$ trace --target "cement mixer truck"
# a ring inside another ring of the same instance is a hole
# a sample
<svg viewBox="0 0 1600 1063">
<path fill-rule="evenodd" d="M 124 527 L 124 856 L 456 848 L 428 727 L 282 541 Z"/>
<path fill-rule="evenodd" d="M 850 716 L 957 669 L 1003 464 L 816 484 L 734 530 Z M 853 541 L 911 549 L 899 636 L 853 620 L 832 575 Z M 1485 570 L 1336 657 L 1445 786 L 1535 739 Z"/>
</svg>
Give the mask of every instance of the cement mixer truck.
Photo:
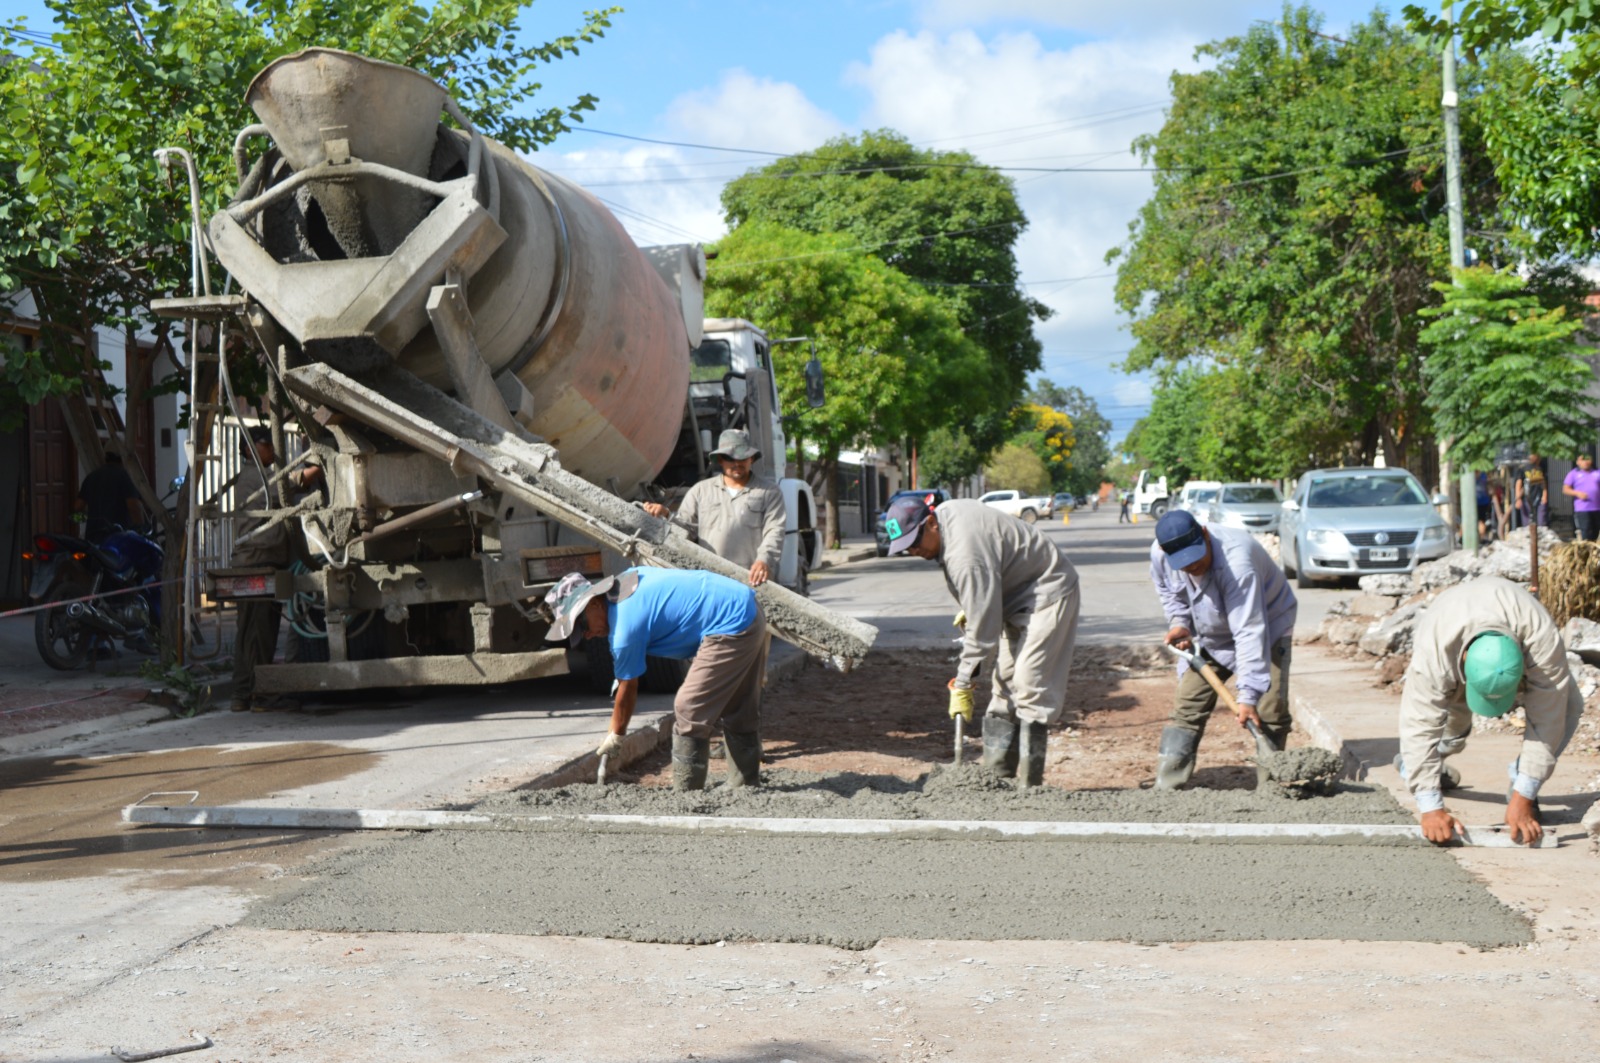
<svg viewBox="0 0 1600 1063">
<path fill-rule="evenodd" d="M 209 568 L 202 588 L 209 602 L 271 597 L 284 603 L 301 645 L 294 661 L 257 668 L 260 693 L 501 682 L 567 671 L 568 649 L 547 645 L 543 593 L 569 571 L 598 575 L 636 564 L 705 569 L 743 580 L 744 571 L 699 547 L 683 529 L 644 513 L 638 502 L 666 499 L 708 473 L 706 456 L 721 428 L 746 427 L 758 437 L 771 472 L 783 475 L 783 442 L 768 337 L 748 321 L 701 318 L 705 257 L 697 246 L 639 250 L 609 211 L 589 194 L 480 135 L 440 85 L 417 72 L 336 50 L 313 49 L 274 61 L 254 79 L 246 99 L 259 119 L 236 137 L 237 194 L 205 227 L 205 243 L 241 291 L 157 301 L 157 314 L 219 323 L 217 352 L 191 354 L 194 464 L 190 557 L 244 512 L 291 528 L 305 555 L 289 567 Z M 867 653 L 876 630 L 795 594 L 819 548 L 810 489 L 787 482 L 790 523 L 780 580 L 757 589 L 772 631 L 815 656 L 847 668 Z M 261 414 L 272 429 L 277 454 L 301 453 L 272 476 L 267 497 L 240 498 L 198 486 L 229 460 L 228 429 Z M 233 381 L 250 358 L 265 368 L 265 410 L 245 409 Z M 304 460 L 322 465 L 326 489 L 297 499 L 284 489 L 285 475 Z M 665 668 L 646 685 L 671 686 L 677 677 Z"/>
</svg>

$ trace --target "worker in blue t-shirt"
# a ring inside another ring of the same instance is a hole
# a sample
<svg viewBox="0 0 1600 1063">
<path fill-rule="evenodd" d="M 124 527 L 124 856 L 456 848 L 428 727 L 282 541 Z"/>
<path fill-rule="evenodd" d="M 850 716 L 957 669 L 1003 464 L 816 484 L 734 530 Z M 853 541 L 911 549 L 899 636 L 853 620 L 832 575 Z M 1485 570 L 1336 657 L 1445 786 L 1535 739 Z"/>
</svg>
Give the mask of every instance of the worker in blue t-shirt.
<svg viewBox="0 0 1600 1063">
<path fill-rule="evenodd" d="M 638 567 L 593 583 L 579 574 L 568 574 L 544 599 L 555 617 L 548 638 L 561 641 L 579 632 L 586 637 L 608 637 L 617 681 L 609 734 L 596 752 L 615 756 L 635 708 L 640 677 L 645 673 L 647 656 L 693 660 L 675 700 L 672 763 L 674 788 L 697 791 L 706 785 L 712 729 L 720 722 L 727 750 L 729 786 L 759 785 L 759 715 L 768 644 L 766 625 L 752 588 L 715 573 Z"/>
</svg>

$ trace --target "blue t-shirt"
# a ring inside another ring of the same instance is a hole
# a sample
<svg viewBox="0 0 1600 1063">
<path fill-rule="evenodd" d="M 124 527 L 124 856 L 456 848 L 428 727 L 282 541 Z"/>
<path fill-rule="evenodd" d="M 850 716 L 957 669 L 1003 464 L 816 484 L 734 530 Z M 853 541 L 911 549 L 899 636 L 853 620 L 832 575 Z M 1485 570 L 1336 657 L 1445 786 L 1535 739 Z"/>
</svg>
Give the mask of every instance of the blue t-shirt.
<svg viewBox="0 0 1600 1063">
<path fill-rule="evenodd" d="M 729 578 L 709 572 L 638 567 L 639 583 L 632 594 L 618 603 L 608 605 L 609 640 L 614 660 L 614 676 L 619 680 L 637 679 L 646 672 L 646 655 L 676 659 L 692 659 L 705 637 L 737 634 L 746 630 L 756 619 L 757 603 L 752 589 Z"/>
</svg>

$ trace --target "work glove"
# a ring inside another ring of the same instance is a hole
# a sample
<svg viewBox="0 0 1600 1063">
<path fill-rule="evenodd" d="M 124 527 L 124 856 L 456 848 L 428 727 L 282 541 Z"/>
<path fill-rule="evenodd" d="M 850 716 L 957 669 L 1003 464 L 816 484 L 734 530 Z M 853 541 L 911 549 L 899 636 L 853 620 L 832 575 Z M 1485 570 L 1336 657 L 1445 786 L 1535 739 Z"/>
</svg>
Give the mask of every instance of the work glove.
<svg viewBox="0 0 1600 1063">
<path fill-rule="evenodd" d="M 612 733 L 605 738 L 596 751 L 597 756 L 615 757 L 622 751 L 624 735 Z"/>
<path fill-rule="evenodd" d="M 970 688 L 958 688 L 953 678 L 949 683 L 950 696 L 948 713 L 950 718 L 954 719 L 959 716 L 968 724 L 972 722 L 974 707 L 974 691 Z"/>
<path fill-rule="evenodd" d="M 957 613 L 953 620 L 953 625 L 964 632 L 967 622 L 967 617 L 964 610 Z"/>
</svg>

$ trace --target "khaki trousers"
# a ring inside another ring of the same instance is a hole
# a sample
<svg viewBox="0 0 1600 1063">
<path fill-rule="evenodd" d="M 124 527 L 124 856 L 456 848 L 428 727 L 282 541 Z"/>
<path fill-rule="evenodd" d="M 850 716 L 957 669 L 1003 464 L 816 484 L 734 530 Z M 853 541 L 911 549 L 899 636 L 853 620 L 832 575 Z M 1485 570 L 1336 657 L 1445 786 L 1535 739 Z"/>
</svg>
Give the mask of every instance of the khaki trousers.
<svg viewBox="0 0 1600 1063">
<path fill-rule="evenodd" d="M 1292 652 L 1292 636 L 1285 636 L 1271 647 L 1270 686 L 1255 708 L 1263 723 L 1263 731 L 1281 747 L 1293 726 L 1289 705 L 1289 683 Z M 1176 704 L 1172 717 L 1172 725 L 1203 735 L 1208 720 L 1218 701 L 1217 694 L 1197 671 L 1191 668 L 1185 672 L 1179 684 Z M 1224 682 L 1233 675 L 1232 671 L 1214 663 L 1211 668 Z"/>
<path fill-rule="evenodd" d="M 1076 586 L 1058 601 L 1031 614 L 1022 626 L 1006 625 L 999 644 L 988 713 L 1025 722 L 1056 724 L 1064 713 L 1079 613 L 1079 592 Z"/>
<path fill-rule="evenodd" d="M 707 637 L 702 642 L 674 702 L 674 734 L 696 738 L 710 738 L 716 724 L 721 723 L 724 733 L 757 734 L 769 643 L 765 619 L 758 608 L 755 620 L 743 632 L 733 635 Z"/>
</svg>

